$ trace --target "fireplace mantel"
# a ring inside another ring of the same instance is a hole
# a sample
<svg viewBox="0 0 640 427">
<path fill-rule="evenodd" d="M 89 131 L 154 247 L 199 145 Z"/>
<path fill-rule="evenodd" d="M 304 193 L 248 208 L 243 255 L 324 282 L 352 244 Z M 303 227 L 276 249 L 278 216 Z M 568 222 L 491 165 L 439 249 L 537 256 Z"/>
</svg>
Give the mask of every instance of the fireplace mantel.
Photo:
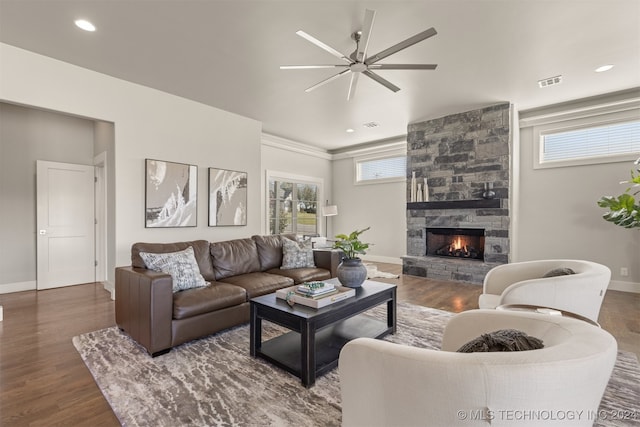
<svg viewBox="0 0 640 427">
<path fill-rule="evenodd" d="M 500 199 L 474 199 L 472 200 L 461 200 L 439 201 L 417 202 L 407 202 L 407 210 L 424 210 L 447 209 L 467 209 L 490 208 L 501 208 L 501 203 Z"/>
</svg>

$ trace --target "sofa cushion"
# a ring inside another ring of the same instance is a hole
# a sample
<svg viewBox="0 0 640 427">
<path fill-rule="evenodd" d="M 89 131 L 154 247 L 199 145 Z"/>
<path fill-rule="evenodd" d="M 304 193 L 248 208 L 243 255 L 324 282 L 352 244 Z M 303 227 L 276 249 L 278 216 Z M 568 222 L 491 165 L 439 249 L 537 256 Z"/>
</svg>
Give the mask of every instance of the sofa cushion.
<svg viewBox="0 0 640 427">
<path fill-rule="evenodd" d="M 152 270 L 170 274 L 172 278 L 172 282 L 173 292 L 202 287 L 208 285 L 200 273 L 194 254 L 194 249 L 190 246 L 181 251 L 168 253 L 156 253 L 140 252 L 139 255 L 144 261 L 147 268 Z"/>
<path fill-rule="evenodd" d="M 211 243 L 210 250 L 216 280 L 227 278 L 233 276 L 255 272 L 259 272 L 261 268 L 255 241 L 250 238 Z"/>
<path fill-rule="evenodd" d="M 503 329 L 482 335 L 468 342 L 459 348 L 457 352 L 467 353 L 478 352 L 524 351 L 539 349 L 544 347 L 542 340 L 528 335 L 524 332 L 513 329 Z"/>
<path fill-rule="evenodd" d="M 316 281 L 327 280 L 331 278 L 331 272 L 328 270 L 320 268 L 308 268 L 286 269 L 275 268 L 267 271 L 267 273 L 285 276 L 293 279 L 295 284 L 311 281 Z"/>
<path fill-rule="evenodd" d="M 256 272 L 246 274 L 233 276 L 222 279 L 223 282 L 239 286 L 245 289 L 249 299 L 259 296 L 275 292 L 277 290 L 285 287 L 294 285 L 293 279 L 280 275 L 271 274 L 260 272 Z"/>
<path fill-rule="evenodd" d="M 215 311 L 234 306 L 239 305 L 247 301 L 247 293 L 243 288 L 229 284 L 216 282 L 210 286 L 175 293 L 173 297 L 173 319 L 182 319 L 192 317 L 201 314 Z"/>
<path fill-rule="evenodd" d="M 132 266 L 139 268 L 147 268 L 145 262 L 140 256 L 140 252 L 155 253 L 168 253 L 181 251 L 190 246 L 193 247 L 194 255 L 199 267 L 200 272 L 206 281 L 212 281 L 216 279 L 211 261 L 211 257 L 209 249 L 209 242 L 205 240 L 190 241 L 173 243 L 146 243 L 140 242 L 132 244 L 131 255 Z"/>
<path fill-rule="evenodd" d="M 257 248 L 262 271 L 268 270 L 274 268 L 281 267 L 283 254 L 282 243 L 283 236 L 279 235 L 255 235 L 251 237 L 256 243 Z"/>
<path fill-rule="evenodd" d="M 312 244 L 310 240 L 299 242 L 287 239 L 283 239 L 283 255 L 281 269 L 310 268 L 315 268 L 314 258 Z"/>
</svg>

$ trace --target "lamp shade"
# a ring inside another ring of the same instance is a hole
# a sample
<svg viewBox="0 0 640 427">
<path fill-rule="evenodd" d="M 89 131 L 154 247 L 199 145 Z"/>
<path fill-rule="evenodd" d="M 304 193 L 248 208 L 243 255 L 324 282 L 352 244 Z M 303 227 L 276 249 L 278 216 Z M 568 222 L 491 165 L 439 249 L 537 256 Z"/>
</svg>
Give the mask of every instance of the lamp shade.
<svg viewBox="0 0 640 427">
<path fill-rule="evenodd" d="M 326 217 L 329 216 L 334 216 L 338 214 L 338 210 L 337 205 L 327 205 L 322 207 L 322 216 Z"/>
</svg>

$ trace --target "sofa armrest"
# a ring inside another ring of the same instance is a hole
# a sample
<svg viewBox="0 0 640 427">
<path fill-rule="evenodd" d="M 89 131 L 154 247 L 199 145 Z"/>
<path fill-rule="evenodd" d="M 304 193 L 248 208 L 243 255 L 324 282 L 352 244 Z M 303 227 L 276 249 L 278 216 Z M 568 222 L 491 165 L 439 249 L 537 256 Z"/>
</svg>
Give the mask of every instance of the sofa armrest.
<svg viewBox="0 0 640 427">
<path fill-rule="evenodd" d="M 337 268 L 342 260 L 343 254 L 342 250 L 324 249 L 314 249 L 314 262 L 316 267 L 325 269 L 330 271 L 331 275 L 331 278 L 337 277 Z"/>
<path fill-rule="evenodd" d="M 141 345 L 153 356 L 160 354 L 171 348 L 172 336 L 173 301 L 172 280 L 170 275 L 141 268 L 127 267 L 118 267 L 116 269 L 115 288 L 116 293 L 115 306 L 116 324 Z"/>
<path fill-rule="evenodd" d="M 527 262 L 522 262 L 499 265 L 491 269 L 485 276 L 483 284 L 483 293 L 487 294 L 500 295 L 511 285 L 515 283 L 527 280 L 541 278 L 548 271 L 557 266 L 553 264 L 549 264 L 545 261 L 531 261 Z"/>
</svg>

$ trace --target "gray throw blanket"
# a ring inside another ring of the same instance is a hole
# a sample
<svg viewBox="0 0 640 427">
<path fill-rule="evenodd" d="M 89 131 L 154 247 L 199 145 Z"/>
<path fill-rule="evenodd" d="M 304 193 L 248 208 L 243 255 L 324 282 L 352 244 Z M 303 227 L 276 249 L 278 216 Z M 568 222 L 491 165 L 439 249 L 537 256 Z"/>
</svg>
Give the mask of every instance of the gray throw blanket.
<svg viewBox="0 0 640 427">
<path fill-rule="evenodd" d="M 456 351 L 465 353 L 480 352 L 515 351 L 521 351 L 539 349 L 544 347 L 542 340 L 529 336 L 523 332 L 512 329 L 503 329 L 486 334 L 482 334 L 481 336 L 470 341 L 462 346 Z"/>
</svg>

